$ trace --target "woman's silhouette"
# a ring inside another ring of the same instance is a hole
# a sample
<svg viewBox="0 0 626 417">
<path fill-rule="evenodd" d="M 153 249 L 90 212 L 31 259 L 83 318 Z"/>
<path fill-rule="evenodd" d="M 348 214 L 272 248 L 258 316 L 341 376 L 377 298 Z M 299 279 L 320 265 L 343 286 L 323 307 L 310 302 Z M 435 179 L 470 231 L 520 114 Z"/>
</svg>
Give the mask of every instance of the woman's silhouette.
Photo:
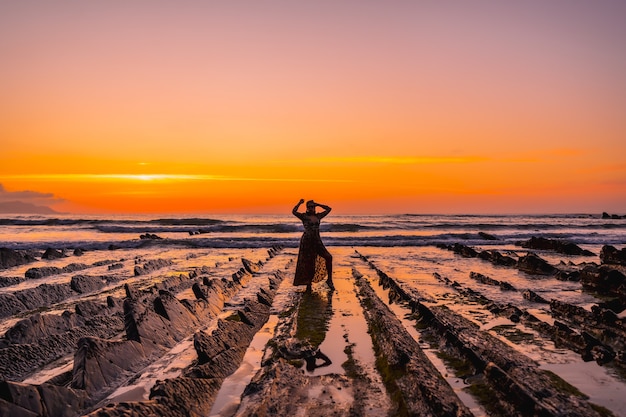
<svg viewBox="0 0 626 417">
<path fill-rule="evenodd" d="M 299 207 L 305 202 L 302 198 L 292 210 L 293 215 L 297 217 L 302 221 L 304 228 L 304 232 L 301 238 L 295 276 L 293 285 L 306 285 L 310 291 L 312 283 L 322 281 L 327 275 L 327 284 L 332 291 L 334 287 L 332 277 L 332 256 L 325 247 L 321 239 L 319 232 L 320 220 L 330 213 L 331 209 L 329 206 L 316 203 L 312 200 L 307 201 L 305 214 L 298 212 Z M 319 213 L 315 213 L 318 206 L 324 210 Z"/>
</svg>

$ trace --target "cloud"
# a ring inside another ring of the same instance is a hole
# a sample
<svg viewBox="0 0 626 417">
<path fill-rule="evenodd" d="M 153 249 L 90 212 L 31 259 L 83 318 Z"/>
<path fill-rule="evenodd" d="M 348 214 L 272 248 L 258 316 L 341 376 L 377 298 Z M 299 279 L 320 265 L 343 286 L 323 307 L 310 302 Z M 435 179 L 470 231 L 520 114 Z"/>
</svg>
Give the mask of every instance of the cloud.
<svg viewBox="0 0 626 417">
<path fill-rule="evenodd" d="M 99 182 L 120 181 L 143 182 L 175 182 L 198 181 L 255 181 L 278 182 L 352 182 L 351 180 L 341 179 L 321 179 L 287 178 L 255 177 L 246 177 L 215 175 L 200 174 L 46 174 L 42 175 L 23 175 L 3 176 L 3 178 L 18 179 L 24 179 L 44 181 L 74 181 Z M 26 193 L 32 193 L 27 190 Z M 49 196 L 54 197 L 50 194 Z"/>
<path fill-rule="evenodd" d="M 51 193 L 44 193 L 28 190 L 11 192 L 6 190 L 0 182 L 0 213 L 29 214 L 51 214 L 56 213 L 49 205 L 64 201 L 56 197 Z"/>
<path fill-rule="evenodd" d="M 390 164 L 397 165 L 416 164 L 414 165 L 423 164 L 458 163 L 468 163 L 479 162 L 489 160 L 485 157 L 475 156 L 424 156 L 350 156 L 346 157 L 323 157 L 306 159 L 307 162 L 336 163 L 369 164 Z"/>
</svg>

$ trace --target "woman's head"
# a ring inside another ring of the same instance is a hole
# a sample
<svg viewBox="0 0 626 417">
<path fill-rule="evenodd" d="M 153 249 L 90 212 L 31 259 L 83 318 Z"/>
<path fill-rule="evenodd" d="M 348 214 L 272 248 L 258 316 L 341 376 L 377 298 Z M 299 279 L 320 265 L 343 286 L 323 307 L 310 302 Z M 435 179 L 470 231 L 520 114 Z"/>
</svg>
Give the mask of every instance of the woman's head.
<svg viewBox="0 0 626 417">
<path fill-rule="evenodd" d="M 315 212 L 316 203 L 312 200 L 308 200 L 306 203 L 306 211 L 309 212 Z"/>
</svg>

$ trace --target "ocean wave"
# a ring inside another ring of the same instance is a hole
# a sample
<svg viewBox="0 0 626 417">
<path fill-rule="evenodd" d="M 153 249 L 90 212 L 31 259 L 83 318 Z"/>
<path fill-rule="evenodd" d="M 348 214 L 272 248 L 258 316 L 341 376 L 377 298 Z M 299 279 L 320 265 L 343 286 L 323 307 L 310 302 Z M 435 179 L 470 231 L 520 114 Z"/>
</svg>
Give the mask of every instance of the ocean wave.
<svg viewBox="0 0 626 417">
<path fill-rule="evenodd" d="M 100 224 L 93 227 L 101 233 L 132 233 L 132 234 L 168 232 L 199 232 L 200 234 L 213 233 L 228 233 L 232 234 L 243 233 L 249 234 L 270 233 L 278 234 L 285 233 L 294 233 L 303 231 L 303 226 L 297 222 L 269 223 L 248 224 L 244 223 L 230 224 L 224 221 L 210 225 L 203 225 L 203 227 L 195 227 L 199 225 L 179 224 L 161 224 L 157 225 L 149 224 Z M 362 231 L 393 230 L 388 226 L 372 226 L 353 223 L 332 223 L 328 222 L 321 225 L 319 229 L 323 232 L 341 232 L 354 233 Z"/>
<path fill-rule="evenodd" d="M 433 235 L 398 235 L 386 234 L 365 236 L 357 234 L 345 236 L 322 236 L 325 246 L 347 246 L 351 247 L 368 246 L 387 247 L 432 246 L 447 244 L 461 243 L 470 246 L 488 247 L 493 246 L 510 246 L 529 239 L 534 236 L 573 242 L 580 245 L 592 245 L 597 246 L 609 244 L 619 247 L 626 244 L 626 237 L 621 235 L 554 233 L 517 233 L 496 235 L 497 240 L 487 240 L 477 232 L 471 233 L 445 233 Z M 25 249 L 44 250 L 50 247 L 60 249 L 102 250 L 112 248 L 128 249 L 133 248 L 165 246 L 177 246 L 197 248 L 261 248 L 276 245 L 287 247 L 298 247 L 300 237 L 280 237 L 261 235 L 257 237 L 241 236 L 212 237 L 208 235 L 195 235 L 183 238 L 167 238 L 155 240 L 137 238 L 122 240 L 93 241 L 83 240 L 68 241 L 64 240 L 41 242 L 3 242 L 0 246 L 16 249 Z"/>
<path fill-rule="evenodd" d="M 38 218 L 0 218 L 0 226 L 61 226 L 84 225 L 139 225 L 154 224 L 168 226 L 204 226 L 217 224 L 225 222 L 222 220 L 203 218 L 179 218 L 147 219 L 142 220 L 134 219 L 95 219 L 73 218 Z"/>
</svg>

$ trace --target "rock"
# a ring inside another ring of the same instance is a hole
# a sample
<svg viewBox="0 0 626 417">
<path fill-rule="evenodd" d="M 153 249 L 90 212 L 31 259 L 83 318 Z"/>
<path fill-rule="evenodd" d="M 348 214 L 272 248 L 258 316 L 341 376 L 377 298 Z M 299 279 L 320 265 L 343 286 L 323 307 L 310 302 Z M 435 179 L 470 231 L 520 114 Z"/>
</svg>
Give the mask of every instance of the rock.
<svg viewBox="0 0 626 417">
<path fill-rule="evenodd" d="M 150 260 L 145 262 L 143 266 L 136 265 L 134 269 L 134 276 L 146 275 L 159 269 L 172 265 L 174 263 L 168 259 L 157 259 L 155 260 Z"/>
<path fill-rule="evenodd" d="M 197 319 L 193 315 L 184 305 L 168 292 L 160 291 L 159 296 L 154 299 L 152 305 L 145 305 L 140 300 L 128 298 L 124 300 L 124 316 L 127 338 L 142 343 L 146 348 L 153 349 L 171 348 L 178 342 L 188 335 L 188 329 L 198 325 Z"/>
<path fill-rule="evenodd" d="M 209 335 L 203 332 L 197 332 L 194 336 L 194 347 L 198 355 L 198 366 L 191 370 L 187 376 L 206 378 L 224 378 L 230 375 L 238 368 L 253 335 L 251 326 L 239 321 L 229 320 L 219 320 L 216 329 Z"/>
<path fill-rule="evenodd" d="M 604 294 L 616 295 L 626 302 L 626 276 L 621 272 L 606 265 L 598 267 L 591 265 L 587 265 L 580 272 L 580 280 L 583 287 Z"/>
<path fill-rule="evenodd" d="M 495 236 L 484 232 L 480 232 L 478 233 L 480 237 L 486 240 L 499 240 L 498 237 Z"/>
<path fill-rule="evenodd" d="M 120 380 L 128 377 L 133 371 L 137 371 L 146 365 L 147 359 L 143 346 L 134 340 L 116 341 L 110 341 L 92 337 L 79 339 L 78 348 L 74 357 L 74 367 L 71 388 L 84 390 L 91 397 L 96 395 L 108 387 L 115 386 Z"/>
<path fill-rule="evenodd" d="M 56 417 L 72 417 L 77 415 L 76 410 L 84 408 L 86 401 L 86 397 L 84 393 L 67 388 L 48 384 L 34 385 L 4 381 L 0 383 L 0 390 L 3 394 L 0 400 L 0 415 L 16 417 L 23 416 Z"/>
<path fill-rule="evenodd" d="M 48 417 L 72 417 L 76 415 L 76 410 L 80 410 L 83 409 L 88 401 L 86 394 L 84 392 L 61 386 L 57 386 L 50 384 L 41 384 L 38 388 Z"/>
<path fill-rule="evenodd" d="M 124 265 L 121 263 L 116 263 L 112 264 L 107 267 L 109 271 L 120 269 L 123 269 Z"/>
<path fill-rule="evenodd" d="M 214 401 L 220 388 L 221 380 L 179 377 L 158 382 L 151 390 L 150 395 L 150 399 L 155 401 L 162 406 L 165 412 L 164 414 L 159 413 L 158 415 L 167 417 L 202 416 L 209 416 Z"/>
<path fill-rule="evenodd" d="M 526 289 L 522 294 L 524 299 L 528 300 L 532 302 L 547 304 L 549 304 L 549 301 L 548 301 L 544 298 L 533 291 L 529 289 Z"/>
<path fill-rule="evenodd" d="M 43 314 L 38 313 L 19 321 L 13 326 L 7 330 L 5 337 L 10 343 L 21 344 L 35 343 L 38 339 L 55 334 L 62 334 L 74 328 L 83 324 L 83 319 L 79 316 L 66 311 L 62 315 L 54 314 Z"/>
<path fill-rule="evenodd" d="M 84 250 L 80 248 L 75 248 L 73 252 L 74 256 L 82 256 L 84 254 Z"/>
<path fill-rule="evenodd" d="M 244 258 L 242 258 L 242 262 L 246 271 L 247 271 L 251 274 L 254 274 L 259 272 L 263 264 L 261 261 L 260 261 L 256 263 L 251 261 Z"/>
<path fill-rule="evenodd" d="M 517 265 L 518 269 L 525 272 L 530 274 L 543 275 L 552 275 L 556 273 L 557 269 L 555 268 L 546 261 L 530 251 L 528 254 L 522 257 L 518 260 Z"/>
<path fill-rule="evenodd" d="M 137 416 L 135 417 L 146 416 L 173 417 L 187 417 L 194 414 L 179 413 L 177 410 L 169 409 L 155 401 L 143 401 L 139 402 L 124 402 L 113 404 L 109 404 L 90 413 L 85 415 L 87 417 L 122 417 Z"/>
<path fill-rule="evenodd" d="M 92 292 L 102 288 L 106 285 L 105 281 L 102 277 L 98 276 L 80 275 L 76 275 L 71 278 L 70 289 L 82 294 Z"/>
<path fill-rule="evenodd" d="M 16 285 L 22 282 L 27 278 L 24 277 L 0 277 L 0 287 L 6 287 Z"/>
<path fill-rule="evenodd" d="M 17 251 L 2 247 L 4 248 L 0 248 L 0 269 L 5 269 L 25 264 L 36 261 L 35 257 L 28 253 L 23 251 Z"/>
<path fill-rule="evenodd" d="M 0 293 L 0 318 L 10 317 L 23 311 L 27 309 L 27 308 L 14 294 L 10 293 Z"/>
<path fill-rule="evenodd" d="M 79 263 L 72 263 L 61 268 L 57 267 L 51 267 L 49 266 L 33 268 L 28 269 L 25 273 L 25 277 L 29 279 L 38 279 L 43 277 L 65 273 L 73 272 L 89 268 L 89 266 L 85 264 Z"/>
<path fill-rule="evenodd" d="M 516 265 L 517 261 L 509 256 L 503 255 L 499 252 L 495 250 L 486 250 L 479 253 L 478 256 L 480 258 L 491 262 L 496 265 L 508 266 L 512 266 Z"/>
<path fill-rule="evenodd" d="M 8 413 L 1 415 L 12 416 L 44 416 L 44 411 L 43 402 L 41 397 L 35 386 L 16 382 L 0 381 L 0 391 L 2 394 L 0 398 L 4 399 L 8 403 L 7 408 Z"/>
<path fill-rule="evenodd" d="M 144 234 L 140 235 L 140 239 L 143 240 L 162 240 L 163 238 L 155 234 L 145 233 L 147 234 Z"/>
<path fill-rule="evenodd" d="M 548 239 L 543 237 L 533 237 L 526 241 L 516 243 L 525 248 L 543 250 L 551 250 L 568 255 L 595 256 L 592 252 L 583 249 L 571 242 L 552 239 Z"/>
<path fill-rule="evenodd" d="M 222 291 L 219 288 L 217 284 L 215 284 L 211 281 L 209 281 L 209 285 L 205 285 L 197 283 L 193 283 L 192 290 L 197 299 L 201 299 L 206 301 L 213 314 L 217 315 L 221 310 L 224 304 L 225 298 Z"/>
<path fill-rule="evenodd" d="M 29 309 L 34 309 L 48 306 L 61 301 L 73 295 L 74 295 L 68 284 L 42 284 L 36 287 L 18 291 L 13 294 Z"/>
<path fill-rule="evenodd" d="M 609 214 L 605 212 L 603 212 L 602 215 L 602 219 L 619 219 L 626 218 L 626 215 L 622 216 L 615 214 Z"/>
<path fill-rule="evenodd" d="M 601 250 L 600 255 L 601 262 L 604 264 L 609 264 L 626 265 L 626 247 L 619 250 L 613 246 L 609 245 L 604 245 Z"/>
<path fill-rule="evenodd" d="M 61 258 L 65 256 L 61 251 L 51 248 L 47 248 L 43 255 L 42 254 L 42 259 L 49 259 L 47 260 L 57 259 Z"/>
<path fill-rule="evenodd" d="M 471 271 L 469 275 L 470 277 L 471 278 L 475 280 L 488 285 L 492 285 L 499 286 L 500 282 L 496 280 L 477 272 Z"/>
<path fill-rule="evenodd" d="M 107 304 L 98 302 L 98 301 L 90 299 L 91 300 L 83 300 L 76 303 L 75 308 L 76 314 L 88 318 L 99 315 L 106 314 L 108 315 L 121 312 L 121 307 L 111 307 Z"/>
</svg>

